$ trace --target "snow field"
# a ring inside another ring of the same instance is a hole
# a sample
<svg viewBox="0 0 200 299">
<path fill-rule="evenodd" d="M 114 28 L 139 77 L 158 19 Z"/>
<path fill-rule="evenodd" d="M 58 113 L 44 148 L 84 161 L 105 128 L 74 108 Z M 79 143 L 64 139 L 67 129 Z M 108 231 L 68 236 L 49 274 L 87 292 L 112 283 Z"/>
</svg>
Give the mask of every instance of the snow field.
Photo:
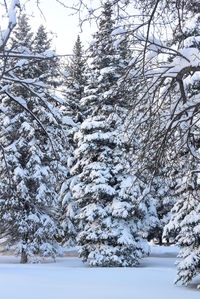
<svg viewBox="0 0 200 299">
<path fill-rule="evenodd" d="M 143 260 L 140 267 L 134 268 L 90 268 L 82 263 L 80 259 L 73 257 L 58 258 L 56 263 L 47 262 L 40 264 L 34 264 L 20 265 L 18 258 L 11 256 L 0 256 L 0 293 L 2 299 L 98 299 L 150 299 L 154 298 L 171 299 L 200 299 L 200 292 L 195 288 L 200 281 L 200 277 L 197 277 L 189 287 L 175 286 L 172 283 L 176 273 L 175 263 L 176 248 L 167 250 L 168 249 L 156 247 L 153 250 L 152 256 Z"/>
</svg>

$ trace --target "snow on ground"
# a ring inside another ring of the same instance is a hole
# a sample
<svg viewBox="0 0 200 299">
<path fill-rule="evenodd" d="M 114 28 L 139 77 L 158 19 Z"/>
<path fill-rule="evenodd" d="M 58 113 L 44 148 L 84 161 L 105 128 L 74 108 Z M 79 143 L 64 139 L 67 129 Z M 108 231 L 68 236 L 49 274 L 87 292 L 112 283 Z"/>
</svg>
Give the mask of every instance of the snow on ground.
<svg viewBox="0 0 200 299">
<path fill-rule="evenodd" d="M 176 271 L 174 264 L 177 251 L 177 247 L 156 247 L 152 248 L 152 256 L 143 260 L 140 267 L 136 268 L 90 268 L 85 265 L 76 257 L 68 257 L 58 258 L 56 263 L 48 262 L 41 264 L 36 264 L 20 265 L 18 258 L 11 256 L 0 256 L 0 298 L 5 299 L 101 299 L 150 299 L 154 298 L 171 299 L 193 299 L 200 298 L 200 291 L 195 289 L 197 284 L 200 283 L 200 277 L 196 278 L 192 284 L 188 287 L 174 286 L 173 281 Z"/>
</svg>

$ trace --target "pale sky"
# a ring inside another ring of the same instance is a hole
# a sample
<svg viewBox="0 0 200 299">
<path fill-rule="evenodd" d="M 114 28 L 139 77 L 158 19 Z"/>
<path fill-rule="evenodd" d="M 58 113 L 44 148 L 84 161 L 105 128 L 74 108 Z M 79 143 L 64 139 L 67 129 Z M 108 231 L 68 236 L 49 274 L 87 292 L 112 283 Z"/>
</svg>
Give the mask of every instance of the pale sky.
<svg viewBox="0 0 200 299">
<path fill-rule="evenodd" d="M 26 3 L 26 10 L 28 14 L 33 16 L 29 18 L 33 27 L 33 30 L 36 31 L 39 25 L 42 24 L 46 27 L 48 31 L 54 32 L 58 36 L 54 40 L 54 44 L 56 48 L 57 54 L 71 54 L 73 46 L 79 33 L 82 41 L 87 49 L 88 43 L 92 40 L 91 33 L 95 32 L 95 27 L 93 24 L 93 30 L 89 24 L 85 24 L 83 28 L 85 33 L 80 34 L 80 30 L 78 19 L 78 16 L 70 16 L 71 12 L 58 3 L 54 0 L 40 0 L 40 6 L 39 6 L 41 10 L 44 15 L 44 18 L 39 10 L 35 4 L 34 6 L 32 1 Z M 69 5 L 74 0 L 64 0 Z"/>
</svg>

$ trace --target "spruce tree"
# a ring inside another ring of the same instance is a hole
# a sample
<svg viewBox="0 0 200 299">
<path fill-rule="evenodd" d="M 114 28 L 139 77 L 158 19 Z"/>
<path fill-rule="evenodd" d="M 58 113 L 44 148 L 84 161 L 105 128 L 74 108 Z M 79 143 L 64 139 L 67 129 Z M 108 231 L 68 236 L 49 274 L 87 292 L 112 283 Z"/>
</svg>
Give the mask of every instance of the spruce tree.
<svg viewBox="0 0 200 299">
<path fill-rule="evenodd" d="M 75 183 L 77 183 L 77 173 L 73 171 L 73 168 L 76 163 L 76 159 L 74 155 L 74 152 L 77 146 L 74 137 L 83 119 L 83 115 L 80 102 L 82 97 L 83 97 L 86 78 L 85 77 L 86 61 L 84 54 L 83 48 L 79 35 L 73 49 L 73 54 L 69 63 L 65 67 L 65 73 L 67 74 L 64 81 L 63 92 L 64 105 L 62 109 L 63 121 L 63 127 L 66 134 L 67 144 L 65 149 L 66 161 L 66 167 L 67 171 L 59 194 L 59 201 L 57 209 L 59 220 L 61 224 L 62 230 L 61 242 L 66 245 L 75 245 L 75 241 L 77 233 L 76 222 L 75 218 L 76 214 L 76 210 L 75 201 L 73 197 L 72 190 Z"/>
<path fill-rule="evenodd" d="M 162 231 L 164 226 L 163 222 L 167 221 L 166 216 L 172 207 L 168 205 L 163 207 L 163 200 L 165 203 L 171 202 L 171 198 L 165 196 L 169 190 L 168 185 L 166 185 L 168 178 L 165 179 L 157 174 L 152 183 L 152 179 L 153 174 L 152 170 L 153 168 L 148 159 L 146 165 L 143 163 L 141 147 L 144 141 L 144 132 L 148 131 L 148 119 L 144 120 L 143 114 L 147 105 L 146 101 L 142 99 L 143 93 L 147 92 L 147 86 L 141 84 L 141 78 L 138 78 L 138 72 L 140 74 L 141 62 L 136 59 L 138 52 L 137 53 L 138 44 L 137 40 L 126 33 L 126 28 L 120 30 L 114 30 L 113 34 L 117 37 L 115 45 L 120 60 L 121 75 L 117 84 L 118 85 L 117 92 L 121 100 L 117 107 L 120 118 L 118 125 L 122 135 L 126 142 L 125 146 L 126 150 L 125 160 L 127 161 L 127 168 L 134 178 L 134 184 L 138 190 L 140 195 L 138 199 L 146 212 L 143 221 L 143 233 L 149 240 L 156 238 L 162 241 Z M 137 103 L 141 100 L 141 106 L 138 107 Z M 161 186 L 164 181 L 165 187 Z M 143 125 L 139 125 L 141 120 Z"/>
<path fill-rule="evenodd" d="M 177 274 L 176 281 L 186 285 L 199 273 L 200 259 L 200 240 L 199 236 L 200 230 L 200 225 L 199 213 L 200 209 L 199 198 L 199 140 L 200 140 L 198 119 L 199 109 L 197 106 L 190 108 L 190 103 L 194 103 L 199 95 L 200 85 L 199 77 L 195 74 L 184 74 L 183 80 L 185 97 L 181 98 L 183 107 L 188 105 L 189 109 L 183 110 L 183 114 L 179 116 L 178 120 L 181 124 L 176 131 L 176 138 L 180 137 L 176 145 L 181 149 L 178 153 L 176 162 L 177 182 L 175 195 L 176 203 L 172 211 L 172 217 L 164 232 L 164 236 L 175 236 L 175 241 L 180 248 L 180 252 L 178 256 L 180 258 L 177 262 Z M 200 37 L 199 24 L 200 20 L 199 15 L 199 8 L 195 6 L 193 2 L 187 1 L 184 6 L 182 24 L 182 31 L 176 30 L 173 41 L 180 51 L 189 52 L 195 52 L 200 50 L 199 35 Z M 182 119 L 185 122 L 181 123 Z M 193 21 L 191 25 L 191 18 Z"/>
<path fill-rule="evenodd" d="M 200 206 L 198 198 L 199 198 L 199 174 L 193 171 L 197 166 L 192 156 L 186 158 L 188 163 L 187 166 L 184 161 L 180 161 L 180 165 L 182 165 L 184 171 L 180 177 L 177 181 L 175 196 L 176 196 L 176 202 L 172 210 L 172 216 L 169 223 L 165 226 L 164 231 L 164 237 L 173 238 L 175 242 L 180 248 L 180 252 L 178 256 L 180 258 L 177 262 L 177 276 L 175 281 L 176 283 L 180 281 L 182 284 L 187 285 L 199 272 L 200 259 L 199 246 L 199 231 L 200 219 L 199 221 Z M 186 166 L 189 169 L 186 172 Z"/>
<path fill-rule="evenodd" d="M 174 192 L 175 184 L 172 184 L 172 180 L 170 179 L 169 174 L 166 168 L 161 165 L 158 173 L 154 176 L 153 181 L 151 185 L 150 195 L 150 199 L 149 199 L 154 206 L 155 212 L 155 216 L 154 220 L 150 224 L 148 235 L 148 241 L 153 240 L 155 243 L 160 245 L 170 243 L 169 238 L 163 239 L 163 232 L 164 228 L 169 222 L 171 218 L 171 211 L 175 203 Z M 173 243 L 172 237 L 171 240 Z"/>
<path fill-rule="evenodd" d="M 23 14 L 19 17 L 17 25 L 11 37 L 11 42 L 12 46 L 11 48 L 15 50 L 20 49 L 20 51 L 23 53 L 29 53 L 32 47 L 33 37 L 33 33 L 30 26 L 28 18 L 26 14 Z"/>
<path fill-rule="evenodd" d="M 83 97 L 86 78 L 85 79 L 86 73 L 85 75 L 86 67 L 86 60 L 82 44 L 80 38 L 80 36 L 78 36 L 74 46 L 72 56 L 70 60 L 66 65 L 65 67 L 66 75 L 64 82 L 63 95 L 65 99 L 65 104 L 66 108 L 73 117 L 74 122 L 81 122 L 82 120 L 81 112 L 80 107 L 80 99 Z"/>
<path fill-rule="evenodd" d="M 81 101 L 87 116 L 81 125 L 79 132 L 75 135 L 78 142 L 78 147 L 75 153 L 77 158 L 77 162 L 75 168 L 79 173 L 79 182 L 74 186 L 73 191 L 79 210 L 77 217 L 81 230 L 78 235 L 77 240 L 79 248 L 79 253 L 84 261 L 89 261 L 90 265 L 97 266 L 130 266 L 137 265 L 139 260 L 146 252 L 143 239 L 141 234 L 142 228 L 141 221 L 145 215 L 145 208 L 137 201 L 140 195 L 140 190 L 134 183 L 134 178 L 126 168 L 126 162 L 123 158 L 125 155 L 125 141 L 119 133 L 119 116 L 117 113 L 121 98 L 119 94 L 114 91 L 117 89 L 117 82 L 121 74 L 121 67 L 119 55 L 114 45 L 115 39 L 112 34 L 114 27 L 114 23 L 112 19 L 112 13 L 111 4 L 108 0 L 104 5 L 99 25 L 99 30 L 96 35 L 94 44 L 91 47 L 91 68 L 86 89 L 85 88 L 86 95 Z"/>
<path fill-rule="evenodd" d="M 55 87 L 60 84 L 58 68 L 59 67 L 59 63 L 58 58 L 57 59 L 54 51 L 52 51 L 51 46 L 52 40 L 49 36 L 49 34 L 45 28 L 44 25 L 40 25 L 34 37 L 32 46 L 34 55 L 35 54 L 41 54 L 45 57 L 45 53 L 49 59 L 43 59 L 36 61 L 33 66 L 34 73 L 34 77 L 38 78 L 43 82 L 50 85 L 51 87 Z M 51 53 L 53 57 L 51 57 Z"/>
<path fill-rule="evenodd" d="M 37 86 L 44 87 L 41 81 L 39 81 L 39 73 L 36 79 L 34 69 L 24 64 L 13 70 L 13 77 L 17 71 L 17 75 L 29 81 L 34 78 L 37 83 L 30 87 L 15 82 L 10 87 L 10 91 L 16 100 L 15 102 L 8 96 L 1 97 L 1 111 L 3 112 L 0 117 L 1 130 L 0 131 L 0 141 L 3 149 L 0 160 L 1 164 L 1 189 L 0 193 L 1 203 L 0 207 L 1 225 L 0 231 L 3 242 L 8 246 L 14 246 L 17 253 L 21 255 L 21 262 L 26 263 L 29 257 L 33 257 L 34 255 L 55 257 L 58 247 L 55 237 L 56 231 L 56 225 L 52 211 L 53 203 L 56 199 L 55 184 L 55 175 L 50 166 L 50 162 L 52 158 L 49 149 L 49 138 L 48 134 L 50 130 L 46 126 L 53 117 L 47 108 L 41 105 L 41 91 L 40 94 Z M 27 18 L 23 15 L 14 34 L 13 49 L 18 49 L 18 51 L 26 51 L 32 54 L 32 40 L 30 40 L 31 33 Z M 23 47 L 21 46 L 22 39 L 18 40 L 20 36 L 24 38 Z M 46 98 L 47 104 L 48 106 L 48 99 Z M 46 123 L 42 124 L 45 119 Z"/>
<path fill-rule="evenodd" d="M 40 129 L 40 133 L 37 138 L 41 139 L 41 145 L 44 151 L 48 151 L 49 164 L 56 179 L 55 189 L 58 193 L 63 179 L 63 175 L 65 175 L 66 167 L 64 166 L 65 156 L 64 158 L 65 136 L 62 130 L 62 114 L 60 110 L 61 105 L 56 96 L 55 95 L 55 90 L 61 83 L 58 69 L 59 67 L 59 61 L 55 54 L 51 49 L 51 40 L 48 33 L 43 25 L 40 25 L 35 35 L 33 43 L 33 53 L 37 55 L 41 55 L 45 57 L 45 53 L 47 55 L 48 59 L 37 60 L 33 66 L 33 77 L 40 83 L 35 87 L 33 96 L 30 102 L 30 109 L 40 120 L 51 138 L 44 141 L 45 137 L 44 131 Z"/>
</svg>

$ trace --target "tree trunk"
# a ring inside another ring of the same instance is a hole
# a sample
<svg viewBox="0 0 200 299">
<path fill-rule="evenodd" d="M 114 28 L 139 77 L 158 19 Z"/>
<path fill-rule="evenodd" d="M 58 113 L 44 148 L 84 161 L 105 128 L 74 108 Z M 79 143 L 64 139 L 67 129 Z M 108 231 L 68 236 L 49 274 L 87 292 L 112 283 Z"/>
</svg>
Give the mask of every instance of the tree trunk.
<svg viewBox="0 0 200 299">
<path fill-rule="evenodd" d="M 23 250 L 25 249 L 22 249 L 21 256 L 21 258 L 20 263 L 24 264 L 28 262 L 28 258 L 27 253 Z"/>
</svg>

